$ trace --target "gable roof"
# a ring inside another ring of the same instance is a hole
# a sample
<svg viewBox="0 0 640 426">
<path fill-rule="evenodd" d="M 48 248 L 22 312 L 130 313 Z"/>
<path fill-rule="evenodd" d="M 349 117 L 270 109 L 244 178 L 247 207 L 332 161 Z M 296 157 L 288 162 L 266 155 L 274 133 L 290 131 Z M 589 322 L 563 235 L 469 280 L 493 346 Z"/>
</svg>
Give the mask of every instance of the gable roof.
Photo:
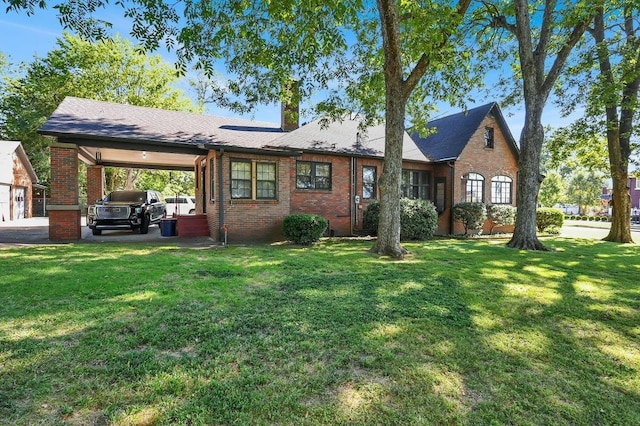
<svg viewBox="0 0 640 426">
<path fill-rule="evenodd" d="M 263 145 L 284 133 L 277 124 L 223 117 L 105 102 L 67 96 L 39 131 L 44 135 L 79 139 L 110 140 L 128 141 L 132 143 L 146 142 L 176 146 L 201 147 L 205 145 L 255 148 L 257 140 Z"/>
<path fill-rule="evenodd" d="M 435 161 L 448 161 L 457 159 L 473 135 L 487 116 L 493 115 L 497 121 L 508 144 L 517 158 L 519 150 L 497 103 L 494 102 L 428 122 L 428 128 L 432 133 L 425 137 L 420 136 L 418 132 L 412 130 L 411 136 L 424 155 Z"/>
<path fill-rule="evenodd" d="M 5 171 L 9 170 L 13 171 L 13 154 L 16 153 L 28 173 L 32 183 L 37 183 L 39 180 L 33 167 L 21 143 L 17 141 L 0 141 L 0 165 Z M 4 164 L 6 160 L 7 164 Z M 5 183 L 11 183 L 10 181 Z"/>
<path fill-rule="evenodd" d="M 317 119 L 282 136 L 269 145 L 275 147 L 342 155 L 370 157 L 383 157 L 385 148 L 385 125 L 381 124 L 367 128 L 364 132 L 358 128 L 361 121 L 358 117 L 347 116 L 341 121 L 330 122 L 324 128 L 321 119 Z M 403 159 L 423 162 L 428 160 L 416 145 L 407 132 L 404 132 L 403 147 Z"/>
</svg>

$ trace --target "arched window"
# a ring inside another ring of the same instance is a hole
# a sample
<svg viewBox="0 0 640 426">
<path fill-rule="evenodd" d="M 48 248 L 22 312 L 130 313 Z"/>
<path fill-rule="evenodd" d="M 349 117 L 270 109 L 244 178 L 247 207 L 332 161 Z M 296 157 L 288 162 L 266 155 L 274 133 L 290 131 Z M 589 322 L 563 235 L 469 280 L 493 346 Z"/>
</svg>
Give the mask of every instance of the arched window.
<svg viewBox="0 0 640 426">
<path fill-rule="evenodd" d="M 467 178 L 465 192 L 465 201 L 470 202 L 484 202 L 484 177 L 477 173 L 468 173 Z"/>
<path fill-rule="evenodd" d="M 491 187 L 491 204 L 512 204 L 512 179 L 507 176 L 496 176 L 492 178 Z"/>
</svg>

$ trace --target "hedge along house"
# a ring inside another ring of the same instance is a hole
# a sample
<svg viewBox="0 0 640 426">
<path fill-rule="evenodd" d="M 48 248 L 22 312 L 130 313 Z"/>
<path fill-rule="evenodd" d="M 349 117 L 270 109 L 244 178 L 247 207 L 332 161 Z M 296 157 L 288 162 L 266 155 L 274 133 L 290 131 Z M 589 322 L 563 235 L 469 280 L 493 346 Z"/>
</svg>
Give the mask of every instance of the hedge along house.
<svg viewBox="0 0 640 426">
<path fill-rule="evenodd" d="M 196 176 L 196 213 L 206 216 L 211 237 L 221 241 L 226 230 L 229 242 L 272 241 L 282 238 L 282 222 L 285 216 L 294 213 L 320 214 L 328 220 L 332 235 L 351 235 L 362 231 L 362 213 L 369 203 L 378 197 L 377 180 L 384 166 L 384 126 L 377 126 L 360 133 L 357 117 L 345 117 L 345 121 L 332 123 L 325 129 L 316 121 L 298 128 L 296 107 L 283 112 L 280 125 L 107 103 L 67 97 L 41 129 L 40 133 L 57 138 L 51 146 L 52 163 L 59 163 L 57 175 L 52 174 L 52 190 L 50 204 L 50 240 L 71 240 L 80 238 L 80 212 L 77 199 L 77 158 L 88 164 L 88 199 L 96 199 L 104 195 L 104 166 L 193 170 Z M 457 120 L 439 119 L 431 124 L 438 125 L 438 133 L 423 139 L 405 133 L 402 192 L 406 197 L 434 200 L 440 215 L 437 233 L 446 234 L 456 231 L 451 215 L 451 205 L 465 199 L 485 201 L 491 193 L 501 194 L 499 202 L 513 205 L 517 163 L 517 148 L 496 103 L 451 116 Z M 456 127 L 457 132 L 448 132 L 447 138 L 440 138 L 442 123 Z M 441 147 L 450 144 L 457 146 L 452 151 Z"/>
<path fill-rule="evenodd" d="M 33 214 L 33 188 L 43 189 L 44 187 L 38 184 L 38 178 L 21 143 L 16 141 L 0 141 L 0 221 L 9 221 L 27 218 L 31 218 Z"/>
</svg>

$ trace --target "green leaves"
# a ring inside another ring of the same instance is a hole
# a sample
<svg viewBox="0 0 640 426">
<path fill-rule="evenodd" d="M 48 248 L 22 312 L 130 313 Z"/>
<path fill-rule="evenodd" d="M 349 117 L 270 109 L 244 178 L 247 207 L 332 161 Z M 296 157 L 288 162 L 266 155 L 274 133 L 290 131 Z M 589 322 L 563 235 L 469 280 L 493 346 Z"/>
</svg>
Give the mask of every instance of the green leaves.
<svg viewBox="0 0 640 426">
<path fill-rule="evenodd" d="M 0 121 L 5 138 L 21 140 L 42 183 L 48 183 L 49 169 L 48 141 L 36 132 L 66 96 L 76 96 L 90 99 L 177 110 L 196 110 L 183 91 L 173 88 L 177 80 L 173 67 L 158 56 L 148 56 L 138 51 L 132 43 L 119 37 L 93 42 L 65 33 L 57 42 L 57 48 L 49 53 L 46 58 L 38 58 L 26 66 L 25 73 L 14 75 L 8 70 L 4 72 L 3 89 L 0 93 Z"/>
</svg>

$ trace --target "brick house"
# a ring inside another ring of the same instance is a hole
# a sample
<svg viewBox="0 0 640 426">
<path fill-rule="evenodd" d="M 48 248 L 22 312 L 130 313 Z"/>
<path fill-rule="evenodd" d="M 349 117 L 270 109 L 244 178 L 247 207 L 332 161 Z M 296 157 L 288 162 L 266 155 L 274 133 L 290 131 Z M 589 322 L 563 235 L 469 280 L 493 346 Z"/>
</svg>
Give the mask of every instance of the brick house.
<svg viewBox="0 0 640 426">
<path fill-rule="evenodd" d="M 88 164 L 88 197 L 95 200 L 103 195 L 103 166 L 110 166 L 194 170 L 197 213 L 207 219 L 211 238 L 222 239 L 221 227 L 225 225 L 229 242 L 272 241 L 282 237 L 282 219 L 289 214 L 302 212 L 319 214 L 328 219 L 332 235 L 350 235 L 362 231 L 362 215 L 369 203 L 379 196 L 377 182 L 384 165 L 384 125 L 360 131 L 358 117 L 347 117 L 324 128 L 318 120 L 298 128 L 296 113 L 283 113 L 280 125 L 99 102 L 76 98 L 66 98 L 41 129 L 41 133 L 58 139 L 52 144 L 52 161 L 61 161 L 59 187 L 69 194 L 55 193 L 56 180 L 53 175 L 50 211 L 59 212 L 74 230 L 79 221 L 77 188 L 74 193 L 68 181 L 73 178 L 73 156 Z M 497 104 L 491 103 L 468 111 L 433 121 L 430 126 L 435 133 L 425 138 L 405 132 L 403 154 L 403 182 L 401 190 L 404 196 L 432 200 L 439 211 L 438 234 L 448 234 L 463 231 L 451 218 L 451 205 L 464 200 L 515 205 L 518 149 Z"/>
<path fill-rule="evenodd" d="M 631 215 L 634 221 L 638 221 L 638 217 L 640 214 L 640 178 L 629 174 L 628 181 L 628 185 L 630 200 Z M 612 193 L 612 189 L 605 187 L 603 187 L 601 198 L 601 210 L 605 212 L 609 212 Z"/>
<path fill-rule="evenodd" d="M 32 198 L 34 185 L 40 188 L 43 187 L 37 184 L 38 179 L 34 170 L 20 142 L 14 141 L 0 141 L 0 221 L 7 221 L 33 217 Z"/>
<path fill-rule="evenodd" d="M 640 179 L 635 176 L 629 176 L 628 184 L 630 193 L 631 201 L 631 208 L 637 210 L 635 211 L 640 211 Z"/>
</svg>

